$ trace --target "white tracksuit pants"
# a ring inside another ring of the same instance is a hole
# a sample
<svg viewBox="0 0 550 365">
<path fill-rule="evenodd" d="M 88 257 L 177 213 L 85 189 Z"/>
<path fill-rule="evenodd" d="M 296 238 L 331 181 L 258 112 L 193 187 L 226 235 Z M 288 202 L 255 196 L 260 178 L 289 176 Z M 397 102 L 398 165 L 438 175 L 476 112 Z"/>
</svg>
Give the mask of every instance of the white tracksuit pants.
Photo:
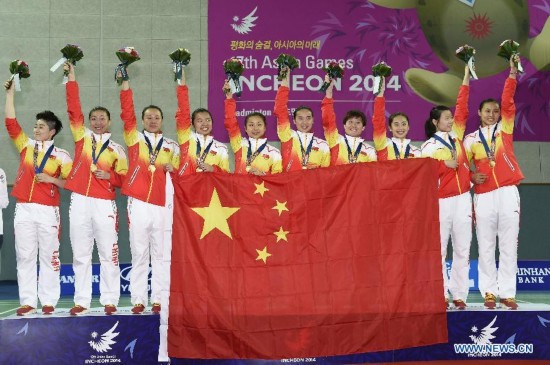
<svg viewBox="0 0 550 365">
<path fill-rule="evenodd" d="M 171 179 L 170 174 L 167 174 L 166 185 L 165 226 L 164 233 L 164 246 L 162 262 L 162 281 L 161 302 L 160 325 L 159 329 L 160 335 L 160 340 L 158 360 L 160 362 L 165 362 L 169 361 L 167 346 L 167 337 L 169 310 L 170 284 L 171 257 L 172 241 L 173 208 L 174 190 Z"/>
<path fill-rule="evenodd" d="M 474 200 L 474 206 L 476 218 L 476 231 L 479 248 L 479 262 L 478 266 L 479 276 L 479 289 L 483 297 L 488 292 L 503 298 L 515 298 L 516 291 L 517 254 L 520 216 L 520 196 L 516 186 L 505 186 L 489 192 L 475 195 Z M 495 256 L 497 235 L 499 243 L 499 267 L 497 271 Z"/>
<path fill-rule="evenodd" d="M 14 223 L 16 257 L 17 263 L 17 275 L 19 291 L 20 304 L 37 308 L 38 298 L 42 306 L 47 305 L 56 306 L 60 296 L 60 277 L 59 246 L 60 220 L 59 207 L 32 203 L 16 203 Z M 40 269 L 37 289 L 37 254 L 39 259 Z"/>
<path fill-rule="evenodd" d="M 140 304 L 147 305 L 148 301 L 148 283 L 149 263 L 151 262 L 152 271 L 151 286 L 151 303 L 160 303 L 161 299 L 162 278 L 162 260 L 164 235 L 165 207 L 147 203 L 129 196 L 128 201 L 129 235 L 132 261 L 132 268 L 130 278 L 130 286 L 131 300 L 132 304 Z"/>
<path fill-rule="evenodd" d="M 75 290 L 74 303 L 90 309 L 92 294 L 92 252 L 95 238 L 100 261 L 100 304 L 105 305 L 109 304 L 118 305 L 120 294 L 120 271 L 118 255 L 118 222 L 117 207 L 115 201 L 84 196 L 73 192 L 71 196 L 70 213 L 70 237 L 73 254 L 73 267 L 75 275 Z"/>
<path fill-rule="evenodd" d="M 440 225 L 441 245 L 442 263 L 444 283 L 444 292 L 446 299 L 448 296 L 448 291 L 452 294 L 453 300 L 462 300 L 466 302 L 469 290 L 469 258 L 472 235 L 472 201 L 470 193 L 467 192 L 460 195 L 442 199 L 439 199 L 439 209 Z M 449 237 L 451 238 L 453 251 L 452 266 L 450 274 L 450 279 L 447 275 L 446 265 L 445 261 Z"/>
</svg>

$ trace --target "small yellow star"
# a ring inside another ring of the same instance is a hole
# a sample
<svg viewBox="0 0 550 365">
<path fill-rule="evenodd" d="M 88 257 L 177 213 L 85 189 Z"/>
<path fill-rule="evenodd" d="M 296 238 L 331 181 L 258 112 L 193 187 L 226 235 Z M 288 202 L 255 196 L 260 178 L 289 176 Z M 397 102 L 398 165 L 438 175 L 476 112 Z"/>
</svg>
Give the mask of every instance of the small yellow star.
<svg viewBox="0 0 550 365">
<path fill-rule="evenodd" d="M 276 243 L 277 242 L 281 241 L 279 240 L 284 240 L 288 242 L 287 235 L 290 232 L 288 231 L 284 231 L 282 226 L 281 226 L 278 232 L 275 232 L 272 234 L 276 235 L 277 239 Z"/>
<path fill-rule="evenodd" d="M 226 207 L 222 206 L 216 189 L 214 189 L 209 205 L 210 206 L 204 207 L 190 208 L 204 219 L 203 227 L 200 239 L 204 238 L 208 233 L 215 229 L 219 230 L 227 236 L 232 239 L 232 236 L 228 224 L 227 219 L 241 208 L 235 207 Z"/>
<path fill-rule="evenodd" d="M 262 249 L 264 250 L 260 250 L 256 249 L 258 256 L 256 259 L 257 260 L 262 260 L 264 263 L 265 265 L 267 262 L 267 258 L 273 255 L 267 252 L 267 246 L 266 246 Z"/>
<path fill-rule="evenodd" d="M 287 207 L 286 206 L 287 201 L 283 202 L 279 202 L 277 199 L 276 201 L 277 203 L 275 207 L 271 208 L 278 211 L 280 217 L 283 211 L 289 211 Z"/>
<path fill-rule="evenodd" d="M 255 190 L 254 194 L 260 194 L 262 198 L 264 196 L 265 192 L 269 191 L 269 189 L 265 187 L 264 182 L 263 180 L 261 183 L 262 184 L 253 184 L 256 186 L 256 190 Z"/>
</svg>

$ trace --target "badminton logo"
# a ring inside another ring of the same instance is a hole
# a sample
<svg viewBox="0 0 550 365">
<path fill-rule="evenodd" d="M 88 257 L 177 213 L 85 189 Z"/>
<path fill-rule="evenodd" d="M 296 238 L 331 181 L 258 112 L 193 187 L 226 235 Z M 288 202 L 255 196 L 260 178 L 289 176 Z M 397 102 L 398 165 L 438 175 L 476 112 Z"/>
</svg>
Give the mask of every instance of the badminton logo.
<svg viewBox="0 0 550 365">
<path fill-rule="evenodd" d="M 101 336 L 95 331 L 91 333 L 91 341 L 88 341 L 90 347 L 99 353 L 104 353 L 110 350 L 112 350 L 111 345 L 117 344 L 115 340 L 114 342 L 114 338 L 118 336 L 120 332 L 114 332 L 119 323 L 118 320 L 113 327 L 101 335 Z"/>
<path fill-rule="evenodd" d="M 534 350 L 533 344 L 514 344 L 516 333 L 510 337 L 503 343 L 493 343 L 493 341 L 496 337 L 496 331 L 500 328 L 495 326 L 498 316 L 495 316 L 491 322 L 490 322 L 480 330 L 475 325 L 471 327 L 471 333 L 469 337 L 472 343 L 460 343 L 454 344 L 454 350 L 456 354 L 464 354 L 470 357 L 500 357 L 504 354 L 532 354 Z"/>
<path fill-rule="evenodd" d="M 252 31 L 250 30 L 257 24 L 253 23 L 259 18 L 255 14 L 257 10 L 256 6 L 253 11 L 246 16 L 241 18 L 238 16 L 233 16 L 233 22 L 231 26 L 237 33 L 242 34 L 247 34 Z"/>
<path fill-rule="evenodd" d="M 496 337 L 492 335 L 499 327 L 492 327 L 497 319 L 497 315 L 493 320 L 478 333 L 478 329 L 475 325 L 471 329 L 472 335 L 469 336 L 473 343 L 483 345 L 493 343 L 490 341 Z"/>
</svg>

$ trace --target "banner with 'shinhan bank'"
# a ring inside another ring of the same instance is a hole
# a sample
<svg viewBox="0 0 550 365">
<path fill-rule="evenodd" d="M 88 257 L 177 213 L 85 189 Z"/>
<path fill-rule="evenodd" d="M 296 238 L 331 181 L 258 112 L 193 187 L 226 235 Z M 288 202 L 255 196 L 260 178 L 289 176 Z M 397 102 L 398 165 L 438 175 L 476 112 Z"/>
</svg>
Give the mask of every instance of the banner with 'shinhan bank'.
<svg viewBox="0 0 550 365">
<path fill-rule="evenodd" d="M 208 104 L 214 120 L 214 137 L 222 141 L 229 141 L 223 126 L 223 86 L 224 80 L 223 61 L 232 57 L 242 59 L 245 69 L 241 78 L 242 96 L 236 100 L 239 123 L 244 123 L 244 116 L 253 111 L 263 112 L 267 117 L 269 140 L 277 140 L 275 118 L 273 114 L 274 98 L 278 87 L 276 59 L 282 52 L 296 57 L 300 65 L 291 74 L 289 112 L 301 105 L 309 105 L 314 111 L 316 136 L 323 137 L 320 116 L 320 103 L 324 95 L 317 91 L 322 84 L 325 73 L 322 69 L 331 61 L 337 61 L 345 70 L 344 78 L 337 80 L 334 93 L 335 109 L 339 122 L 349 109 L 360 109 L 368 116 L 367 127 L 363 136 L 372 141 L 373 78 L 371 67 L 383 60 L 394 69 L 387 81 L 386 98 L 388 114 L 400 111 L 408 114 L 411 126 L 409 139 L 425 140 L 423 125 L 433 105 L 439 104 L 453 106 L 463 76 L 465 63 L 455 56 L 456 49 L 465 43 L 475 48 L 476 72 L 479 80 L 471 80 L 470 112 L 467 133 L 479 126 L 477 110 L 482 99 L 493 98 L 499 100 L 509 68 L 507 60 L 496 56 L 500 43 L 509 38 L 521 44 L 519 49 L 525 73 L 521 74 L 515 98 L 517 108 L 515 141 L 550 141 L 550 107 L 548 103 L 550 92 L 550 71 L 550 48 L 550 24 L 543 29 L 550 13 L 546 0 L 521 1 L 461 0 L 420 1 L 364 0 L 335 1 L 245 0 L 234 2 L 210 0 L 208 4 L 209 85 Z"/>
</svg>

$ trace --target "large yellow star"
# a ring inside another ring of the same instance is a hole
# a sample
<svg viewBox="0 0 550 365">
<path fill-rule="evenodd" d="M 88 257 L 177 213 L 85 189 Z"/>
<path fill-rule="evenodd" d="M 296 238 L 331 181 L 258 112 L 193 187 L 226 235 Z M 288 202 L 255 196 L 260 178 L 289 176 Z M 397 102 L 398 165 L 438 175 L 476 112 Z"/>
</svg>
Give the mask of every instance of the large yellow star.
<svg viewBox="0 0 550 365">
<path fill-rule="evenodd" d="M 287 201 L 283 202 L 279 202 L 277 199 L 276 202 L 276 206 L 271 209 L 273 209 L 278 211 L 279 217 L 282 213 L 282 211 L 289 211 L 287 207 L 286 206 Z"/>
<path fill-rule="evenodd" d="M 278 232 L 275 232 L 272 234 L 276 235 L 277 239 L 276 243 L 277 242 L 279 242 L 281 240 L 287 241 L 288 243 L 287 234 L 290 232 L 288 231 L 284 231 L 282 226 L 281 226 Z"/>
<path fill-rule="evenodd" d="M 227 221 L 228 218 L 241 208 L 235 207 L 226 207 L 222 206 L 216 189 L 214 188 L 209 206 L 206 207 L 190 208 L 204 219 L 203 227 L 200 239 L 204 238 L 209 233 L 216 228 L 232 239 L 232 236 Z"/>
<path fill-rule="evenodd" d="M 267 252 L 267 246 L 266 246 L 262 249 L 264 250 L 260 250 L 256 249 L 258 256 L 256 259 L 257 260 L 262 260 L 264 263 L 265 265 L 267 262 L 267 258 L 273 255 Z"/>
<path fill-rule="evenodd" d="M 260 194 L 262 198 L 264 196 L 265 192 L 269 191 L 269 189 L 265 187 L 264 182 L 263 180 L 261 183 L 262 184 L 253 184 L 256 186 L 256 190 L 255 190 L 254 194 Z"/>
</svg>

